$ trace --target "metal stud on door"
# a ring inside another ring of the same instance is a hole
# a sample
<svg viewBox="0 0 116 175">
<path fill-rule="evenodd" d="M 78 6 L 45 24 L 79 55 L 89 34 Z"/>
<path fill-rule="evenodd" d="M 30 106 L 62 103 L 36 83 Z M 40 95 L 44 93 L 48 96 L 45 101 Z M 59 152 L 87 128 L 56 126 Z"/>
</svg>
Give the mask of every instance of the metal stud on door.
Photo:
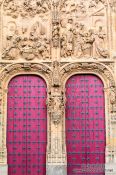
<svg viewBox="0 0 116 175">
<path fill-rule="evenodd" d="M 46 171 L 46 152 L 47 130 L 47 125 L 46 102 L 46 83 L 41 77 L 33 75 L 21 75 L 13 78 L 10 82 L 8 88 L 8 101 L 7 124 L 7 139 L 8 161 L 8 175 L 45 175 Z"/>
<path fill-rule="evenodd" d="M 105 153 L 105 114 L 104 93 L 103 89 L 104 89 L 102 81 L 96 76 L 92 75 L 74 75 L 67 81 L 66 86 L 66 95 L 67 99 L 66 110 L 66 135 L 67 155 L 67 159 L 68 165 L 67 169 L 68 171 L 68 175 L 104 175 Z"/>
</svg>

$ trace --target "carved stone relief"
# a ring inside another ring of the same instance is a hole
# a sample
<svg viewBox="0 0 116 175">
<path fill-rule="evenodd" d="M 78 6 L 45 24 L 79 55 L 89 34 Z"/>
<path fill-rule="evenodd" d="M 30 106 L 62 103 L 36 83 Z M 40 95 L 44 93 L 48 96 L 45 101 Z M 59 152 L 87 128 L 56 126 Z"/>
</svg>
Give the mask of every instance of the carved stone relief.
<svg viewBox="0 0 116 175">
<path fill-rule="evenodd" d="M 40 15 L 41 13 L 42 15 L 48 13 L 50 11 L 51 7 L 50 1 L 48 0 L 45 1 L 41 0 L 25 0 L 27 1 L 21 0 L 22 1 L 14 0 L 5 0 L 4 5 L 3 3 L 3 8 L 6 15 L 11 16 L 14 18 L 18 18 L 19 15 L 23 16 L 21 17 L 29 16 L 33 17 L 38 14 Z"/>
<path fill-rule="evenodd" d="M 109 94 L 111 106 L 111 112 L 116 112 L 116 87 L 111 87 L 110 90 L 110 94 Z M 114 116 L 114 118 L 115 118 L 115 117 Z"/>
<path fill-rule="evenodd" d="M 47 33 L 45 27 L 41 22 L 42 21 L 36 21 L 31 27 L 27 26 L 28 27 L 22 26 L 22 29 L 16 29 L 18 28 L 14 22 L 8 24 L 12 26 L 11 27 L 10 31 L 7 33 L 6 40 L 6 44 L 3 49 L 2 58 L 2 59 L 7 60 L 17 60 L 18 58 L 22 58 L 29 61 L 32 60 L 34 60 L 36 58 L 41 60 L 42 59 L 47 60 L 45 59 L 50 59 L 50 40 L 47 35 Z"/>
<path fill-rule="evenodd" d="M 66 0 L 61 6 L 61 57 L 65 57 L 80 58 L 84 57 L 85 58 L 92 57 L 97 59 L 98 58 L 106 58 L 110 57 L 110 52 L 109 54 L 107 43 L 108 45 L 108 32 L 106 26 L 106 12 L 105 1 L 100 0 L 96 0 L 84 1 L 83 0 L 77 1 L 72 1 Z M 65 19 L 64 17 L 65 14 Z"/>
<path fill-rule="evenodd" d="M 43 0 L 5 0 L 2 6 L 1 13 L 2 11 L 1 24 L 1 49 L 0 80 L 2 85 L 0 88 L 0 117 L 0 129 L 0 139 L 2 136 L 2 141 L 0 147 L 0 163 L 6 163 L 7 161 L 5 139 L 4 137 L 6 128 L 5 127 L 5 118 L 6 114 L 5 110 L 7 105 L 5 99 L 7 90 L 5 85 L 11 77 L 21 73 L 34 73 L 44 77 L 48 85 L 48 98 L 47 102 L 48 116 L 48 146 L 47 159 L 48 163 L 51 167 L 48 166 L 48 175 L 56 173 L 66 175 L 65 125 L 65 83 L 66 81 L 71 75 L 79 73 L 92 73 L 98 75 L 104 82 L 105 86 L 104 91 L 107 97 L 106 102 L 107 113 L 106 118 L 108 115 L 107 131 L 109 147 L 106 147 L 106 158 L 110 163 L 114 154 L 114 147 L 110 145 L 111 130 L 112 126 L 116 124 L 116 85 L 114 80 L 115 74 L 115 65 L 112 59 L 111 46 L 111 39 L 112 31 L 110 19 L 110 8 L 105 0 Z M 57 52 L 53 52 L 54 48 Z M 55 163 L 58 165 L 53 165 Z"/>
<path fill-rule="evenodd" d="M 50 16 L 51 4 L 49 0 L 48 1 L 38 0 L 25 0 L 27 1 L 21 0 L 22 1 L 16 0 L 5 0 L 2 7 L 3 14 L 2 17 L 3 24 L 2 29 L 2 59 L 5 60 L 17 60 L 21 59 L 29 61 L 31 61 L 35 59 L 39 61 L 40 60 L 50 60 L 51 58 L 51 36 L 50 25 L 51 21 Z"/>
<path fill-rule="evenodd" d="M 64 112 L 64 100 L 62 94 L 60 95 L 50 95 L 48 103 L 48 110 L 50 114 L 52 122 L 56 125 L 58 125 L 60 122 L 63 116 Z"/>
<path fill-rule="evenodd" d="M 29 61 L 36 59 L 41 60 L 49 60 L 56 56 L 52 54 L 52 48 L 59 48 L 60 55 L 61 59 L 69 58 L 76 59 L 86 58 L 101 59 L 109 59 L 111 56 L 109 44 L 110 34 L 106 24 L 109 19 L 108 18 L 107 4 L 106 4 L 105 0 L 90 0 L 86 1 L 82 0 L 77 1 L 71 0 L 73 1 L 66 0 L 58 1 L 29 0 L 23 1 L 25 0 L 5 0 L 3 4 L 3 30 L 4 36 L 2 36 L 3 41 L 2 50 L 2 59 L 8 60 L 12 60 L 23 59 Z M 35 22 L 29 22 L 33 20 Z"/>
</svg>

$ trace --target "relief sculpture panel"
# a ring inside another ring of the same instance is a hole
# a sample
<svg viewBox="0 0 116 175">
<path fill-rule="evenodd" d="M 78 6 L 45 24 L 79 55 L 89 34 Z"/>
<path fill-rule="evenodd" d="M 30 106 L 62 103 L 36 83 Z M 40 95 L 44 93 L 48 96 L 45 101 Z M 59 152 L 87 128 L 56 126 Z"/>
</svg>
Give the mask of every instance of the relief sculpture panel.
<svg viewBox="0 0 116 175">
<path fill-rule="evenodd" d="M 36 74 L 42 76 L 45 80 L 48 86 L 47 90 L 48 100 L 46 101 L 47 105 L 48 121 L 48 144 L 46 158 L 47 175 L 58 174 L 67 175 L 67 166 L 65 137 L 65 108 L 66 104 L 65 93 L 65 83 L 68 78 L 75 74 L 94 74 L 99 77 L 104 83 L 105 104 L 106 114 L 106 132 L 107 136 L 106 140 L 107 144 L 106 149 L 106 163 L 111 161 L 109 158 L 112 154 L 112 163 L 116 158 L 116 138 L 115 134 L 116 122 L 116 4 L 115 0 L 0 0 L 0 11 L 1 9 L 0 18 L 0 78 L 1 82 L 0 87 L 0 117 L 0 137 L 2 138 L 0 142 L 0 163 L 5 165 L 6 173 L 0 173 L 4 175 L 7 175 L 7 153 L 5 133 L 6 131 L 6 112 L 7 104 L 6 100 L 7 92 L 7 85 L 11 77 L 21 74 Z M 112 134 L 114 138 L 111 141 Z M 106 167 L 107 170 L 110 167 Z"/>
<path fill-rule="evenodd" d="M 3 5 L 3 14 L 2 18 L 3 22 L 2 37 L 2 59 L 5 60 L 14 60 L 21 59 L 28 60 L 28 61 L 36 59 L 37 60 L 42 60 L 40 59 L 47 60 L 45 59 L 50 60 L 51 58 L 51 53 L 50 48 L 51 44 L 50 17 L 50 10 L 51 6 L 49 2 L 47 1 L 36 1 L 38 0 L 31 1 L 27 0 L 27 1 L 10 0 L 6 0 Z"/>
<path fill-rule="evenodd" d="M 101 58 L 105 58 L 105 59 L 110 57 L 110 53 L 108 49 L 108 31 L 106 26 L 107 13 L 105 1 L 99 0 L 91 0 L 85 1 L 81 0 L 77 1 L 67 1 L 69 0 L 62 2 L 61 9 L 61 56 L 62 58 L 69 57 L 80 58 L 84 57 L 84 58 L 88 57 Z"/>
<path fill-rule="evenodd" d="M 111 34 L 109 18 L 108 5 L 105 0 L 85 0 L 73 1 L 65 0 L 60 1 L 56 0 L 52 1 L 48 0 L 47 1 L 37 0 L 32 1 L 32 0 L 21 1 L 17 0 L 5 0 L 2 7 L 2 13 L 3 11 L 2 20 L 3 25 L 2 30 L 2 60 L 11 60 L 22 59 L 30 61 L 35 59 L 36 60 L 51 60 L 52 58 L 57 56 L 52 52 L 52 48 L 59 49 L 61 60 L 65 59 L 66 57 L 70 59 L 70 56 L 72 59 L 85 58 L 104 59 L 108 59 L 112 57 L 111 49 Z"/>
</svg>

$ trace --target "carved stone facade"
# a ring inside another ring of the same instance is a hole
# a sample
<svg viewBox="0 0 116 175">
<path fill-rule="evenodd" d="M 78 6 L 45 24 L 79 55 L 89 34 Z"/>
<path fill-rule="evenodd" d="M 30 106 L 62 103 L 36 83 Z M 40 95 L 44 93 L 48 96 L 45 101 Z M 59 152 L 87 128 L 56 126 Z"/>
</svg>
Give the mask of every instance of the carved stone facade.
<svg viewBox="0 0 116 175">
<path fill-rule="evenodd" d="M 11 79 L 13 77 L 20 74 L 34 74 L 39 75 L 44 78 L 47 84 L 48 92 L 47 90 L 48 128 L 48 136 L 47 159 L 46 163 L 47 175 L 67 175 L 67 169 L 66 149 L 65 140 L 65 84 L 69 77 L 75 74 L 94 74 L 101 78 L 104 84 L 105 100 L 106 132 L 106 175 L 116 175 L 116 2 L 112 0 L 45 0 L 47 1 L 39 0 L 0 0 L 0 175 L 8 175 L 7 170 L 7 159 L 6 136 L 7 102 L 7 93 L 8 83 Z"/>
</svg>

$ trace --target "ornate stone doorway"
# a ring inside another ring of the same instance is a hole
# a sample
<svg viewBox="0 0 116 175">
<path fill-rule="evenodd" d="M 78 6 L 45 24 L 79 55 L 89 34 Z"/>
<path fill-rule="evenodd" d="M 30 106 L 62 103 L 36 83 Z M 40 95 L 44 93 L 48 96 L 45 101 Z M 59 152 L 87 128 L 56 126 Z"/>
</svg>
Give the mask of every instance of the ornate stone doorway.
<svg viewBox="0 0 116 175">
<path fill-rule="evenodd" d="M 106 139 L 105 116 L 105 106 L 104 91 L 104 87 L 103 83 L 100 79 L 100 78 L 94 75 L 90 74 L 85 74 L 81 75 L 74 75 L 70 78 L 68 80 L 66 84 L 66 96 L 67 100 L 66 107 L 66 134 L 67 156 L 67 174 L 70 175 L 89 175 L 87 174 L 96 175 L 104 175 L 105 173 L 105 153 Z"/>
<path fill-rule="evenodd" d="M 8 94 L 7 101 L 8 99 L 7 107 L 8 105 L 7 114 L 7 137 L 6 142 L 7 140 L 8 168 L 8 175 L 34 175 L 45 175 L 46 173 L 46 155 L 47 133 L 47 119 L 46 100 L 47 96 L 46 89 L 46 84 L 44 80 L 40 77 L 35 75 L 18 75 L 11 80 L 8 86 Z"/>
</svg>

